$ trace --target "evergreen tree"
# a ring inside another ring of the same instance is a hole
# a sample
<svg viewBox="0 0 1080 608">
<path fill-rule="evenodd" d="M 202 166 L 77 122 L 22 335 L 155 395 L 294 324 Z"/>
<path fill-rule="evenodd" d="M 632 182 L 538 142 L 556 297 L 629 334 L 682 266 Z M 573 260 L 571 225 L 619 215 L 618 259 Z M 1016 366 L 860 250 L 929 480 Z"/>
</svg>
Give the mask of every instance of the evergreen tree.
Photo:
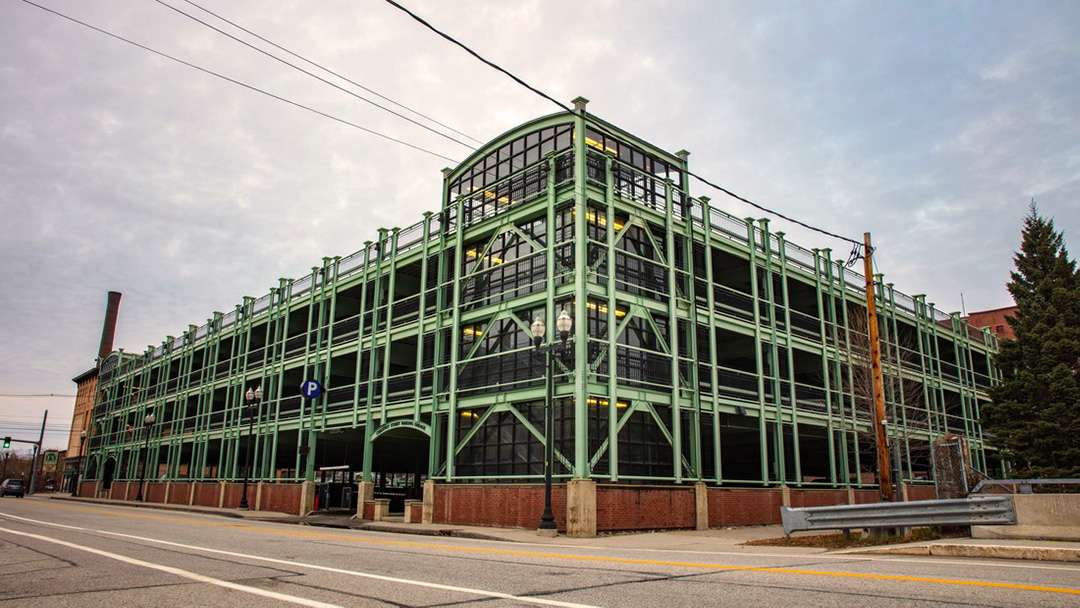
<svg viewBox="0 0 1080 608">
<path fill-rule="evenodd" d="M 1003 383 L 991 390 L 992 402 L 981 410 L 984 428 L 992 437 L 992 441 L 1012 463 L 1019 476 L 1048 478 L 1080 477 L 1080 378 L 1076 367 L 1080 364 L 1080 281 L 1074 261 L 1069 259 L 1062 234 L 1055 230 L 1053 220 L 1041 217 L 1033 200 L 1023 227 L 1021 249 L 1014 257 L 1016 271 L 1012 273 L 1008 288 L 1017 306 L 1016 315 L 1009 318 L 1017 340 L 1002 342 L 997 360 L 1004 376 Z"/>
</svg>

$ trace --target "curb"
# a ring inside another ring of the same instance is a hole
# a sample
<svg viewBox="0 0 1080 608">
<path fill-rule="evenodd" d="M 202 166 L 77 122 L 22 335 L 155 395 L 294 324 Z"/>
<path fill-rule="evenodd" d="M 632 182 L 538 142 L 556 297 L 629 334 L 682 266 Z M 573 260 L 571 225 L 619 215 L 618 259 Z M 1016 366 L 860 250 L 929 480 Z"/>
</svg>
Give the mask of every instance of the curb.
<svg viewBox="0 0 1080 608">
<path fill-rule="evenodd" d="M 1070 548 L 1035 547 L 995 545 L 981 545 L 933 543 L 920 545 L 904 545 L 862 549 L 847 552 L 854 553 L 962 557 L 1067 562 L 1080 562 L 1080 549 Z"/>
</svg>

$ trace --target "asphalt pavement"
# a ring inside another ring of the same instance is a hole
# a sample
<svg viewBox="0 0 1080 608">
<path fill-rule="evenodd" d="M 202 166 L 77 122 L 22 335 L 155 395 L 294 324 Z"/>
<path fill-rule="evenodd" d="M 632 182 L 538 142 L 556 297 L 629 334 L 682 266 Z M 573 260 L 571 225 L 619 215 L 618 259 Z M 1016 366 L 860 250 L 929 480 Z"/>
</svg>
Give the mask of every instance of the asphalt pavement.
<svg viewBox="0 0 1080 608">
<path fill-rule="evenodd" d="M 783 530 L 779 525 L 712 528 L 707 530 L 676 530 L 605 534 L 590 538 L 572 538 L 561 534 L 554 538 L 541 537 L 529 529 L 357 520 L 348 512 L 320 512 L 304 516 L 265 511 L 259 511 L 72 497 L 64 493 L 38 494 L 56 500 L 210 514 L 233 518 L 331 528 L 361 530 L 418 535 L 453 537 L 555 546 L 621 548 L 639 550 L 712 552 L 757 554 L 783 553 L 824 554 L 864 553 L 918 555 L 1047 561 L 1080 563 L 1080 542 L 1031 540 L 953 538 L 902 544 L 838 550 L 810 547 L 746 545 L 748 541 L 783 537 Z"/>
<path fill-rule="evenodd" d="M 855 555 L 813 548 L 744 545 L 744 541 L 781 535 L 777 526 L 605 535 L 594 538 L 540 537 L 533 530 L 354 521 L 348 513 L 323 513 L 301 518 L 278 513 L 82 500 L 49 494 L 21 499 L 0 499 L 0 604 L 14 608 L 113 608 L 171 606 L 237 606 L 267 608 L 289 605 L 329 608 L 352 606 L 558 606 L 568 608 L 620 607 L 627 608 L 741 606 L 847 608 L 868 604 L 877 607 L 947 606 L 1011 608 L 1075 606 L 1080 593 L 1080 566 L 1074 563 L 1020 560 L 898 555 Z"/>
</svg>

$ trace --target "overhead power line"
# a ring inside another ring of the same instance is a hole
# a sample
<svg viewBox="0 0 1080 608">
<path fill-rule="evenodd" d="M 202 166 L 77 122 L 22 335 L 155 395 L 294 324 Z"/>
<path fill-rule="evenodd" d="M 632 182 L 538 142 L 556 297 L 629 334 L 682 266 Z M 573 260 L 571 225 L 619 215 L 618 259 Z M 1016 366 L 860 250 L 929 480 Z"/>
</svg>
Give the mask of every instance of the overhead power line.
<svg viewBox="0 0 1080 608">
<path fill-rule="evenodd" d="M 250 90 L 283 102 L 387 140 L 448 161 L 457 164 L 456 160 L 438 153 L 379 132 L 288 99 L 208 69 L 180 59 L 105 30 L 52 9 L 35 3 L 30 0 L 21 0 L 25 3 L 77 24 L 88 28 L 162 57 Z"/>
<path fill-rule="evenodd" d="M 557 105 L 562 109 L 569 112 L 572 111 L 570 107 L 548 95 L 542 91 L 528 84 L 523 80 L 500 66 L 484 58 L 467 46 L 449 35 L 436 28 L 429 23 L 394 0 L 385 0 L 386 2 L 404 12 L 412 18 L 443 38 L 458 46 L 477 59 L 492 68 L 504 74 L 522 86 Z"/>
<path fill-rule="evenodd" d="M 266 56 L 352 96 L 433 133 L 472 150 L 473 146 L 421 123 L 400 113 L 385 107 L 339 85 L 328 80 L 253 45 L 161 0 L 153 0 L 159 4 L 172 10 L 216 32 L 250 48 Z"/>
<path fill-rule="evenodd" d="M 292 51 L 252 31 L 225 17 L 189 0 L 183 1 L 206 13 L 304 62 L 343 80 L 392 104 L 439 126 L 480 144 L 485 143 L 480 140 L 418 111 L 378 92 L 342 74 Z"/>
<path fill-rule="evenodd" d="M 0 393 L 0 397 L 9 398 L 43 398 L 47 397 L 64 398 L 75 398 L 76 395 L 45 393 L 38 394 L 22 393 Z"/>
<path fill-rule="evenodd" d="M 433 32 L 463 49 L 471 55 L 485 64 L 509 77 L 522 86 L 543 98 L 554 103 L 567 112 L 574 112 L 571 108 L 553 98 L 542 91 L 528 84 L 521 79 L 495 63 L 482 57 L 470 48 L 432 25 L 394 0 L 384 0 L 389 4 L 404 12 Z M 694 173 L 687 171 L 688 174 L 709 186 L 723 193 L 762 211 L 821 234 L 848 242 L 854 245 L 853 255 L 863 248 L 863 243 L 859 241 L 816 227 L 765 207 L 712 182 Z"/>
</svg>

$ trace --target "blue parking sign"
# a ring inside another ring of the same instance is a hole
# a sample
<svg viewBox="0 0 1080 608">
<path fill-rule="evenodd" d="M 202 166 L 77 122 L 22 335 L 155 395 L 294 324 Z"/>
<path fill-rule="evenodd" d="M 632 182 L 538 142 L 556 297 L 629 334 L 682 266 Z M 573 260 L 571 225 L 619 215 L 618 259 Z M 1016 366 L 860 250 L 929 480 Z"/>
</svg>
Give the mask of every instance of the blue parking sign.
<svg viewBox="0 0 1080 608">
<path fill-rule="evenodd" d="M 323 392 L 323 388 L 319 382 L 312 379 L 310 379 L 303 382 L 300 387 L 303 396 L 309 399 L 315 399 Z"/>
</svg>

